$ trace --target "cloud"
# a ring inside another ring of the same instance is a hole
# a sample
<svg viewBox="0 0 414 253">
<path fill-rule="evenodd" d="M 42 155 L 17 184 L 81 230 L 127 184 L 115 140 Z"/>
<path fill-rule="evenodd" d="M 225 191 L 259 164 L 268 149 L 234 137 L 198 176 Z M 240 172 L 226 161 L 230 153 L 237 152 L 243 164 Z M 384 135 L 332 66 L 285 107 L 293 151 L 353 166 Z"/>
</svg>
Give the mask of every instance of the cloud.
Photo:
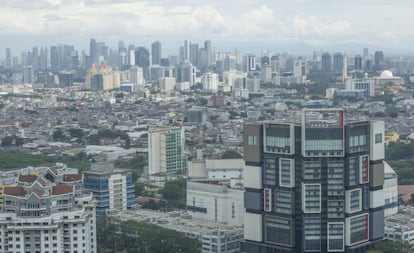
<svg viewBox="0 0 414 253">
<path fill-rule="evenodd" d="M 81 39 L 86 40 L 92 37 L 105 41 L 108 37 L 119 40 L 138 40 L 142 38 L 175 38 L 181 41 L 185 39 L 197 40 L 212 39 L 212 40 L 273 42 L 279 40 L 288 40 L 309 42 L 322 44 L 327 43 L 353 41 L 384 43 L 388 41 L 399 44 L 408 44 L 413 40 L 411 35 L 407 36 L 412 19 L 411 11 L 414 1 L 404 0 L 367 0 L 356 8 L 357 0 L 341 1 L 315 0 L 237 0 L 207 0 L 203 1 L 183 0 L 66 0 L 2 0 L 2 7 L 0 11 L 0 36 L 7 37 L 11 35 L 28 36 L 43 38 L 46 44 L 50 44 L 47 39 L 53 37 L 68 39 L 67 44 Z M 378 18 L 374 13 L 383 13 L 384 19 Z"/>
</svg>

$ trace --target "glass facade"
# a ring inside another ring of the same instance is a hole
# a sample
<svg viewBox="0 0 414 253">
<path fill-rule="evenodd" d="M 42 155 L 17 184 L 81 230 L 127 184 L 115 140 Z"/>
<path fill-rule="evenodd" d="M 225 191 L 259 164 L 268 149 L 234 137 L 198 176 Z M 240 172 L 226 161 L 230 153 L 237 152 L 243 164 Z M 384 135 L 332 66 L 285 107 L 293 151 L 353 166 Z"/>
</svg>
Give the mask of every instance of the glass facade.
<svg viewBox="0 0 414 253">
<path fill-rule="evenodd" d="M 328 223 L 328 239 L 327 244 L 328 251 L 343 251 L 344 249 L 344 223 Z"/>
<path fill-rule="evenodd" d="M 321 248 L 321 221 L 320 217 L 304 217 L 304 247 L 306 251 L 315 251 L 320 252 Z"/>
<path fill-rule="evenodd" d="M 367 241 L 369 238 L 368 221 L 369 223 L 368 214 L 363 214 L 365 215 L 357 216 L 359 217 L 350 218 L 350 238 L 351 244 L 361 243 L 359 242 Z"/>
<path fill-rule="evenodd" d="M 265 216 L 265 238 L 266 242 L 272 243 L 276 243 L 286 245 L 291 245 L 292 243 L 291 237 L 292 229 L 292 221 L 289 219 L 282 218 L 270 216 Z"/>
<path fill-rule="evenodd" d="M 320 179 L 321 177 L 321 165 L 320 161 L 304 161 L 304 176 L 303 176 L 305 180 Z"/>
<path fill-rule="evenodd" d="M 344 196 L 344 163 L 341 161 L 329 161 L 327 165 L 328 189 L 328 196 Z"/>
<path fill-rule="evenodd" d="M 283 153 L 287 154 L 291 152 L 292 147 L 291 146 L 290 125 L 284 125 L 266 124 L 265 127 L 265 131 L 264 144 L 265 152 L 274 153 Z"/>
<path fill-rule="evenodd" d="M 303 211 L 306 213 L 320 213 L 321 211 L 321 185 L 319 184 L 303 184 Z"/>
<path fill-rule="evenodd" d="M 292 159 L 279 159 L 279 185 L 283 187 L 293 187 L 294 185 L 294 160 Z"/>
</svg>

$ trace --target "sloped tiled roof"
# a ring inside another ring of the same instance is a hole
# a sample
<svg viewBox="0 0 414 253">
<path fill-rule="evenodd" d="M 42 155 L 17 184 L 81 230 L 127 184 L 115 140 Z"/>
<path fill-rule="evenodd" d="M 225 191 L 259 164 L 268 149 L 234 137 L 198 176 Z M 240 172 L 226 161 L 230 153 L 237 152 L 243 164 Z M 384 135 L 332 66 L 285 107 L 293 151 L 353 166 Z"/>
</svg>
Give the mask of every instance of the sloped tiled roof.
<svg viewBox="0 0 414 253">
<path fill-rule="evenodd" d="M 5 187 L 4 190 L 3 195 L 22 196 L 25 196 L 25 191 L 23 187 L 19 186 L 14 186 L 16 187 Z"/>
<path fill-rule="evenodd" d="M 35 175 L 19 175 L 18 181 L 21 182 L 33 183 L 37 178 L 37 176 Z"/>
<path fill-rule="evenodd" d="M 63 177 L 63 181 L 67 182 L 76 181 L 82 180 L 82 174 L 65 174 Z"/>
<path fill-rule="evenodd" d="M 52 189 L 52 194 L 55 195 L 59 195 L 71 193 L 73 192 L 73 186 L 57 185 L 59 186 L 53 186 Z"/>
</svg>

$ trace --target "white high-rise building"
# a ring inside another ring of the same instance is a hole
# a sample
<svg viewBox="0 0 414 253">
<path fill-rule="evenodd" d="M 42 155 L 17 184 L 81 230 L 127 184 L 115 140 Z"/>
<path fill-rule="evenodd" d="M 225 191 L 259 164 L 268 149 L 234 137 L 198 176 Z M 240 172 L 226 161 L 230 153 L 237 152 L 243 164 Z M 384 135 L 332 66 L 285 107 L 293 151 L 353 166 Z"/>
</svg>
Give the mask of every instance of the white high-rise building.
<svg viewBox="0 0 414 253">
<path fill-rule="evenodd" d="M 201 81 L 204 90 L 209 90 L 215 92 L 216 92 L 218 88 L 219 78 L 218 74 L 210 72 L 209 72 L 201 76 Z"/>
<path fill-rule="evenodd" d="M 184 151 L 185 139 L 184 132 L 184 128 L 178 127 L 156 126 L 151 126 L 148 131 L 148 159 L 149 163 L 148 170 L 148 174 L 151 175 L 162 173 L 181 173 L 186 171 L 186 161 Z"/>
<path fill-rule="evenodd" d="M 96 227 L 95 202 L 91 194 L 82 194 L 82 185 L 83 178 L 81 174 L 62 174 L 55 168 L 50 168 L 38 175 L 22 174 L 18 177 L 14 186 L 4 187 L 4 200 L 0 217 L 0 253 L 21 252 L 72 252 L 88 252 L 93 253 L 97 252 L 96 237 Z"/>
<path fill-rule="evenodd" d="M 143 68 L 135 66 L 132 66 L 129 70 L 129 81 L 134 84 L 144 84 L 145 82 L 145 80 L 143 76 Z"/>
</svg>

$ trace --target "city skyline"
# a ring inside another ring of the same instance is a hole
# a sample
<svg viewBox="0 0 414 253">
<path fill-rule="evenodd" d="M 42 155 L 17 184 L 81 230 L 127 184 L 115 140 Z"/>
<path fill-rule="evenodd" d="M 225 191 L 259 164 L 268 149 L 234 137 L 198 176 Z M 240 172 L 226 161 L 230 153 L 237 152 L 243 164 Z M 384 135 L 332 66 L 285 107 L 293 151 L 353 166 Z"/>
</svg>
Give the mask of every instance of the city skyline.
<svg viewBox="0 0 414 253">
<path fill-rule="evenodd" d="M 290 1 L 219 1 L 213 0 L 205 1 L 201 4 L 186 0 L 176 1 L 165 0 L 153 2 L 147 1 L 114 0 L 98 1 L 91 0 L 79 1 L 44 0 L 30 2 L 5 0 L 3 4 L 0 17 L 1 23 L 6 25 L 0 26 L 1 48 L 10 47 L 15 53 L 29 49 L 34 45 L 45 46 L 60 43 L 69 43 L 80 49 L 87 49 L 90 38 L 95 38 L 99 41 L 104 41 L 113 46 L 120 40 L 124 40 L 127 44 L 141 44 L 149 47 L 153 41 L 160 40 L 163 44 L 163 50 L 166 54 L 175 53 L 177 48 L 186 39 L 199 42 L 209 39 L 218 47 L 226 50 L 236 48 L 244 50 L 278 50 L 302 53 L 314 49 L 326 48 L 333 51 L 337 48 L 353 51 L 357 48 L 368 47 L 391 50 L 398 52 L 412 52 L 410 46 L 414 41 L 409 25 L 411 20 L 409 6 L 414 7 L 414 3 L 407 0 L 393 1 L 381 0 L 377 1 L 371 0 L 362 3 L 355 1 L 298 0 Z"/>
</svg>

